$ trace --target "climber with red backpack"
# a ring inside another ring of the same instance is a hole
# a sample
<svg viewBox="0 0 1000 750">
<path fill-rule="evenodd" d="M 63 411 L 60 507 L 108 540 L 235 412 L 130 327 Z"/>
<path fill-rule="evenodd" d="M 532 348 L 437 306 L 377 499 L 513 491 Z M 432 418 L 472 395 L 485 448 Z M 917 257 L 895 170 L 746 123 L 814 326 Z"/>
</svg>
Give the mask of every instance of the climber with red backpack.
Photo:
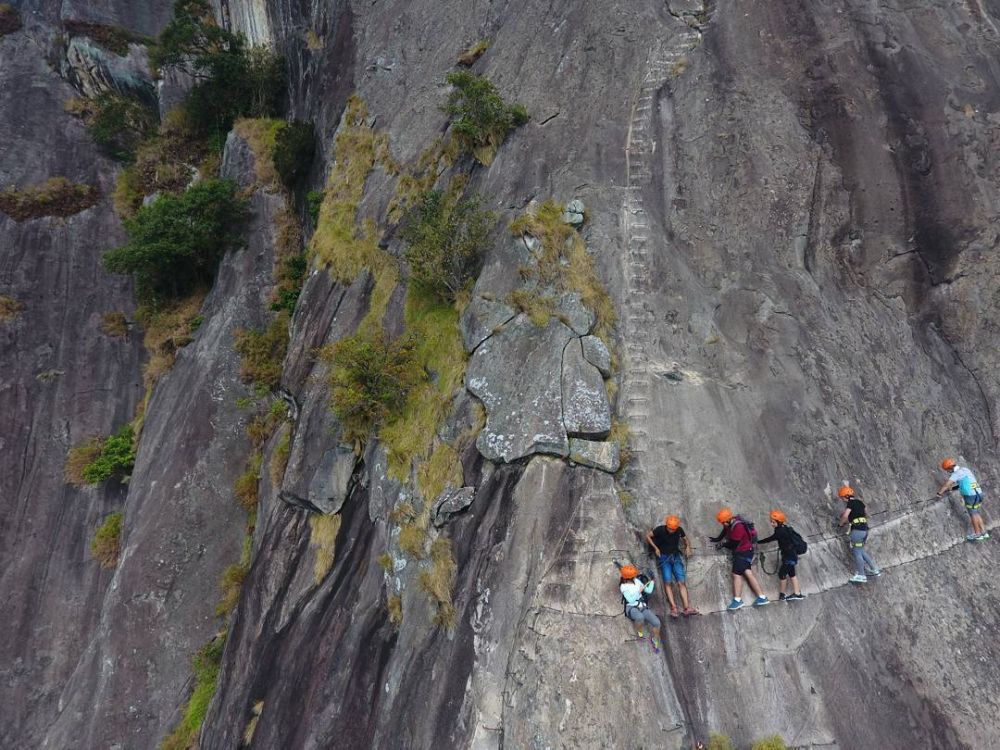
<svg viewBox="0 0 1000 750">
<path fill-rule="evenodd" d="M 799 556 L 807 551 L 807 544 L 794 528 L 787 524 L 786 514 L 780 510 L 775 509 L 770 512 L 769 517 L 770 523 L 774 531 L 771 536 L 758 540 L 757 544 L 762 545 L 774 541 L 778 543 L 780 554 L 780 565 L 778 569 L 779 585 L 779 601 L 797 601 L 805 598 L 801 593 L 796 571 Z M 792 584 L 792 594 L 786 596 L 787 583 L 790 579 Z"/>
<path fill-rule="evenodd" d="M 754 557 L 757 533 L 752 522 L 735 514 L 728 508 L 723 508 L 716 514 L 716 520 L 724 526 L 717 537 L 709 537 L 709 541 L 732 550 L 732 559 L 733 599 L 726 608 L 734 612 L 744 606 L 742 595 L 744 579 L 756 596 L 753 606 L 758 607 L 770 604 L 769 599 L 765 596 L 751 569 Z"/>
</svg>

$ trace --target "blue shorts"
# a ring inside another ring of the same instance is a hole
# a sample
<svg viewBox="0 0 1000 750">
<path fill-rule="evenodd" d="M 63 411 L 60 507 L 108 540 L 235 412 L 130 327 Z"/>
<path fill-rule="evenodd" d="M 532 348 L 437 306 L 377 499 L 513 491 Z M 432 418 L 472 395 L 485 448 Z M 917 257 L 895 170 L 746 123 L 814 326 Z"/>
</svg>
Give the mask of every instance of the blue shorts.
<svg viewBox="0 0 1000 750">
<path fill-rule="evenodd" d="M 664 583 L 684 583 L 686 579 L 685 562 L 683 556 L 677 553 L 666 555 L 661 555 L 658 560 Z"/>
<path fill-rule="evenodd" d="M 974 495 L 967 496 L 963 495 L 962 498 L 965 505 L 965 508 L 970 516 L 980 514 L 981 510 L 981 506 L 983 499 L 982 493 L 978 493 Z"/>
</svg>

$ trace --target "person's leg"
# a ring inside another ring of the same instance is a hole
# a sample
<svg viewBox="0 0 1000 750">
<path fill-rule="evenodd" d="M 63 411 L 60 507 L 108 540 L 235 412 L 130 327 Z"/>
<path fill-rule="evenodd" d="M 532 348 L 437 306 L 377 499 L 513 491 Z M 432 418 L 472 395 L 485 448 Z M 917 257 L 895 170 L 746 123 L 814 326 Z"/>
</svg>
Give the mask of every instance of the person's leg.
<svg viewBox="0 0 1000 750">
<path fill-rule="evenodd" d="M 796 563 L 789 566 L 788 576 L 791 582 L 793 594 L 796 596 L 801 596 L 800 585 L 796 573 Z"/>
<path fill-rule="evenodd" d="M 655 649 L 659 649 L 661 642 L 661 623 L 659 619 L 652 611 L 647 609 L 643 613 L 646 622 L 649 624 L 651 632 L 653 645 Z"/>
<path fill-rule="evenodd" d="M 670 555 L 661 555 L 659 559 L 661 574 L 663 579 L 665 594 L 668 601 L 671 614 L 677 613 L 677 608 L 672 585 L 675 581 L 674 569 Z"/>
<path fill-rule="evenodd" d="M 743 576 L 739 574 L 733 573 L 733 590 L 735 599 L 741 599 L 742 592 L 743 588 Z"/>
<path fill-rule="evenodd" d="M 748 567 L 743 575 L 745 578 L 750 588 L 758 598 L 759 598 L 764 596 L 762 590 L 751 569 Z"/>
<path fill-rule="evenodd" d="M 868 535 L 866 530 L 851 530 L 849 539 L 856 569 L 856 575 L 865 577 L 865 564 L 864 541 Z"/>
<path fill-rule="evenodd" d="M 643 623 L 645 619 L 644 611 L 634 607 L 627 607 L 627 615 L 633 623 L 637 636 L 641 638 L 644 637 L 643 627 Z"/>
<path fill-rule="evenodd" d="M 783 564 L 779 571 L 779 599 L 784 599 L 786 595 L 787 583 L 787 573 L 786 566 Z"/>
<path fill-rule="evenodd" d="M 690 609 L 690 604 L 688 592 L 687 588 L 686 583 L 683 582 L 678 584 L 678 589 L 680 596 L 681 602 L 684 610 L 686 611 Z"/>
</svg>

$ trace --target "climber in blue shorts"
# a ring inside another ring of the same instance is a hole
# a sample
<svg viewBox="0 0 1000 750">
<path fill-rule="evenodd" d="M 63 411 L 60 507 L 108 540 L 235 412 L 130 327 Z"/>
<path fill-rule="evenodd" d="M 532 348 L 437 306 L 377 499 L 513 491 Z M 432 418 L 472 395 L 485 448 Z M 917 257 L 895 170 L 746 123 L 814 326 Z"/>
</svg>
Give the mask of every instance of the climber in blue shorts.
<svg viewBox="0 0 1000 750">
<path fill-rule="evenodd" d="M 969 541 L 984 541 L 990 538 L 990 533 L 986 532 L 981 512 L 983 497 L 979 483 L 973 473 L 966 467 L 958 466 L 954 459 L 946 458 L 941 463 L 941 469 L 950 473 L 948 479 L 942 484 L 937 493 L 939 498 L 944 496 L 948 492 L 958 489 L 961 495 L 972 526 L 972 533 L 965 538 Z"/>
</svg>

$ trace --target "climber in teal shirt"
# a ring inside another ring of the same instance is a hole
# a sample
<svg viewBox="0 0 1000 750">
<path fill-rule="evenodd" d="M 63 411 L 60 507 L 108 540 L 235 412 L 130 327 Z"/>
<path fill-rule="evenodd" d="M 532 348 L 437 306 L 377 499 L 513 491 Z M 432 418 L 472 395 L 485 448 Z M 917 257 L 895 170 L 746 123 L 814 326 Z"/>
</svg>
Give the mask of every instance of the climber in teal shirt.
<svg viewBox="0 0 1000 750">
<path fill-rule="evenodd" d="M 961 495 L 972 525 L 972 533 L 965 538 L 969 541 L 984 541 L 990 538 L 990 533 L 986 532 L 981 512 L 983 497 L 980 486 L 974 474 L 966 467 L 958 466 L 954 459 L 946 458 L 941 463 L 941 469 L 950 473 L 948 479 L 942 484 L 937 493 L 939 498 L 944 496 L 948 492 L 958 489 Z"/>
</svg>

